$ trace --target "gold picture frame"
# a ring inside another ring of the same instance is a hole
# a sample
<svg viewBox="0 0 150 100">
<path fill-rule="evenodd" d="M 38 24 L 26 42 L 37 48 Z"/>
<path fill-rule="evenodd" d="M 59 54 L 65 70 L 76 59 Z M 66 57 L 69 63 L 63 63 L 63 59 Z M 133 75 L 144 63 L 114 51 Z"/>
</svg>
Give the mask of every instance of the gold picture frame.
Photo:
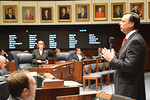
<svg viewBox="0 0 150 100">
<path fill-rule="evenodd" d="M 149 13 L 149 20 L 150 18 L 150 1 L 148 4 L 148 8 L 149 10 L 148 9 Z"/>
<path fill-rule="evenodd" d="M 18 6 L 16 5 L 3 5 L 3 22 L 18 22 Z"/>
<path fill-rule="evenodd" d="M 53 7 L 40 7 L 40 22 L 53 22 Z"/>
<path fill-rule="evenodd" d="M 59 22 L 66 22 L 67 21 L 68 22 L 72 20 L 72 16 L 71 18 L 72 14 L 71 11 L 72 13 L 71 5 L 58 5 L 58 11 L 57 18 Z"/>
<path fill-rule="evenodd" d="M 144 19 L 144 3 L 142 2 L 139 2 L 135 3 L 130 3 L 130 11 L 133 12 L 137 13 L 140 17 L 140 19 Z M 136 12 L 135 10 L 136 8 Z"/>
<path fill-rule="evenodd" d="M 90 19 L 90 13 L 89 4 L 77 4 L 75 5 L 76 11 L 76 21 L 89 21 Z M 84 14 L 81 13 L 84 12 Z"/>
<path fill-rule="evenodd" d="M 116 20 L 121 20 L 123 16 L 125 13 L 125 2 L 121 2 L 119 3 L 111 3 L 111 20 L 115 21 Z"/>
<path fill-rule="evenodd" d="M 33 6 L 23 6 L 22 9 L 22 22 L 35 22 L 35 7 Z"/>
<path fill-rule="evenodd" d="M 107 7 L 107 3 L 94 3 L 93 6 L 93 10 L 94 14 L 92 15 L 94 15 L 93 20 L 96 21 L 107 20 L 107 14 L 108 16 L 107 12 L 108 14 Z"/>
</svg>

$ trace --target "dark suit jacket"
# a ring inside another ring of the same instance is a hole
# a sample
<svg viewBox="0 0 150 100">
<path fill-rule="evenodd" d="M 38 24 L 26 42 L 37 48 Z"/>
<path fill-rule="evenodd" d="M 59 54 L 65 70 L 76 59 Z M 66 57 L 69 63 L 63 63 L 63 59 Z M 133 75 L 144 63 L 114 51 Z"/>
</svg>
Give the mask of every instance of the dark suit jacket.
<svg viewBox="0 0 150 100">
<path fill-rule="evenodd" d="M 77 55 L 77 53 L 75 53 L 72 58 L 74 60 L 79 61 L 79 59 Z M 85 58 L 84 54 L 82 53 L 81 52 L 82 59 Z"/>
<path fill-rule="evenodd" d="M 42 15 L 42 20 L 50 20 L 50 17 L 48 16 L 46 17 L 46 15 L 44 14 Z M 48 18 L 47 18 L 48 17 Z"/>
<path fill-rule="evenodd" d="M 81 19 L 82 17 L 82 13 L 79 13 L 78 15 L 78 19 Z M 83 18 L 87 18 L 87 13 L 85 11 L 84 14 Z"/>
<path fill-rule="evenodd" d="M 37 64 L 37 60 L 45 61 L 48 60 L 48 51 L 47 50 L 43 50 L 42 55 L 40 55 L 39 49 L 35 49 L 34 51 L 33 49 L 32 56 L 32 62 L 33 64 Z"/>
<path fill-rule="evenodd" d="M 145 61 L 146 53 L 146 45 L 144 40 L 141 35 L 137 32 L 135 32 L 127 39 L 125 43 L 121 48 L 117 56 L 117 59 L 115 58 L 114 57 L 110 63 L 110 66 L 114 69 L 116 70 L 115 77 L 115 93 L 121 95 L 130 97 L 137 100 L 146 100 L 145 97 L 145 91 L 144 74 Z"/>
<path fill-rule="evenodd" d="M 6 14 L 5 19 L 10 19 L 10 18 L 8 14 Z M 11 19 L 15 19 L 15 17 L 12 13 L 12 18 Z"/>
<path fill-rule="evenodd" d="M 10 95 L 8 99 L 9 100 L 23 100 L 20 98 L 14 98 Z"/>
<path fill-rule="evenodd" d="M 67 13 L 63 14 L 65 15 L 63 16 L 62 12 L 60 15 L 60 19 L 70 19 L 70 15 Z"/>
<path fill-rule="evenodd" d="M 136 10 L 132 10 L 132 12 L 137 13 L 139 15 L 140 14 L 139 10 L 135 11 Z"/>
<path fill-rule="evenodd" d="M 114 12 L 113 15 L 114 18 L 119 18 L 123 16 L 121 12 L 119 12 L 119 14 L 116 12 Z"/>
</svg>

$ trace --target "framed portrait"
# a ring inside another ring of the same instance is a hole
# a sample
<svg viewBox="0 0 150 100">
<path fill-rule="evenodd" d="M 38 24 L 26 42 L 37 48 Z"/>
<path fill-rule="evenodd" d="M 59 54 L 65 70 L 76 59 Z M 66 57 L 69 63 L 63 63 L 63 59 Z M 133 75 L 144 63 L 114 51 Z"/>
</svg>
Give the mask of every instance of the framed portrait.
<svg viewBox="0 0 150 100">
<path fill-rule="evenodd" d="M 148 4 L 148 8 L 149 10 L 148 9 L 149 15 L 149 20 L 150 18 L 150 1 Z"/>
<path fill-rule="evenodd" d="M 140 19 L 144 19 L 144 3 L 142 2 L 140 3 L 130 3 L 130 11 L 136 13 L 140 16 Z"/>
<path fill-rule="evenodd" d="M 111 3 L 111 19 L 114 20 L 121 20 L 121 19 L 123 16 L 125 12 L 125 3 L 123 2 L 121 3 Z"/>
<path fill-rule="evenodd" d="M 65 21 L 71 21 L 72 20 L 71 15 L 72 10 L 71 12 L 72 8 L 71 10 L 71 5 L 58 5 L 58 13 L 57 17 L 58 21 L 62 21 L 60 22 Z"/>
<path fill-rule="evenodd" d="M 18 20 L 18 12 L 17 9 L 18 11 L 17 5 L 3 5 L 3 22 L 17 22 Z"/>
<path fill-rule="evenodd" d="M 93 8 L 94 12 L 93 10 L 94 14 L 94 17 L 93 17 L 95 21 L 106 20 L 107 20 L 107 3 L 95 3 L 93 4 Z"/>
<path fill-rule="evenodd" d="M 24 6 L 22 8 L 22 22 L 35 22 L 35 7 L 33 6 L 34 7 Z"/>
<path fill-rule="evenodd" d="M 40 22 L 53 22 L 53 7 L 40 7 L 40 16 L 41 14 L 40 18 Z"/>
<path fill-rule="evenodd" d="M 75 5 L 76 11 L 76 21 L 89 21 L 90 17 L 89 4 L 77 4 Z"/>
</svg>

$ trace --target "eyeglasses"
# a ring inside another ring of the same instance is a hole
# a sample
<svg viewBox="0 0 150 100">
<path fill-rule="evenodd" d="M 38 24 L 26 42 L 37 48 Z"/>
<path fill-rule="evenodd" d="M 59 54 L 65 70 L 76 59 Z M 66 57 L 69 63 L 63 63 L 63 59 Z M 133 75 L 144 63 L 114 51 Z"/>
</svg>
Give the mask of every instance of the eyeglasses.
<svg viewBox="0 0 150 100">
<path fill-rule="evenodd" d="M 6 65 L 6 62 L 0 62 L 1 64 Z"/>
</svg>

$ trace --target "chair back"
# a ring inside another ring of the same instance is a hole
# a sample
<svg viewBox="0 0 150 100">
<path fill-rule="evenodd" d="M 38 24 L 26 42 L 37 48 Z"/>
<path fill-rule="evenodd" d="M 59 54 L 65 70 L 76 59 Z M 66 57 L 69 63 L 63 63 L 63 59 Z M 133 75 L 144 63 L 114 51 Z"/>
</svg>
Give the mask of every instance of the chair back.
<svg viewBox="0 0 150 100">
<path fill-rule="evenodd" d="M 6 81 L 2 82 L 0 82 L 0 100 L 7 100 L 9 96 L 9 93 L 7 88 Z"/>
<path fill-rule="evenodd" d="M 9 62 L 11 62 L 15 60 L 15 55 L 22 52 L 23 51 L 19 51 L 15 50 L 16 51 L 10 51 L 8 54 L 8 58 Z"/>
<path fill-rule="evenodd" d="M 48 53 L 48 58 L 53 58 L 54 56 L 54 51 L 50 49 L 47 49 Z"/>
<path fill-rule="evenodd" d="M 109 62 L 105 62 L 105 70 L 109 70 Z"/>
<path fill-rule="evenodd" d="M 85 65 L 83 67 L 83 75 L 87 75 L 91 73 L 91 65 L 89 64 Z"/>
<path fill-rule="evenodd" d="M 91 73 L 97 72 L 97 65 L 98 64 L 95 63 L 91 64 Z"/>
<path fill-rule="evenodd" d="M 15 64 L 16 62 L 17 67 L 16 65 L 17 69 L 16 67 L 17 71 L 18 69 L 20 70 L 24 69 L 25 70 L 29 70 L 27 69 L 32 67 L 32 54 L 28 53 L 19 53 L 15 55 L 17 56 L 16 59 L 17 57 Z"/>
<path fill-rule="evenodd" d="M 104 63 L 98 63 L 99 69 L 99 71 L 103 71 L 104 69 Z"/>
<path fill-rule="evenodd" d="M 57 61 L 59 62 L 64 61 L 68 61 L 68 58 L 70 54 L 69 52 L 61 52 L 57 54 L 56 57 Z"/>
</svg>

